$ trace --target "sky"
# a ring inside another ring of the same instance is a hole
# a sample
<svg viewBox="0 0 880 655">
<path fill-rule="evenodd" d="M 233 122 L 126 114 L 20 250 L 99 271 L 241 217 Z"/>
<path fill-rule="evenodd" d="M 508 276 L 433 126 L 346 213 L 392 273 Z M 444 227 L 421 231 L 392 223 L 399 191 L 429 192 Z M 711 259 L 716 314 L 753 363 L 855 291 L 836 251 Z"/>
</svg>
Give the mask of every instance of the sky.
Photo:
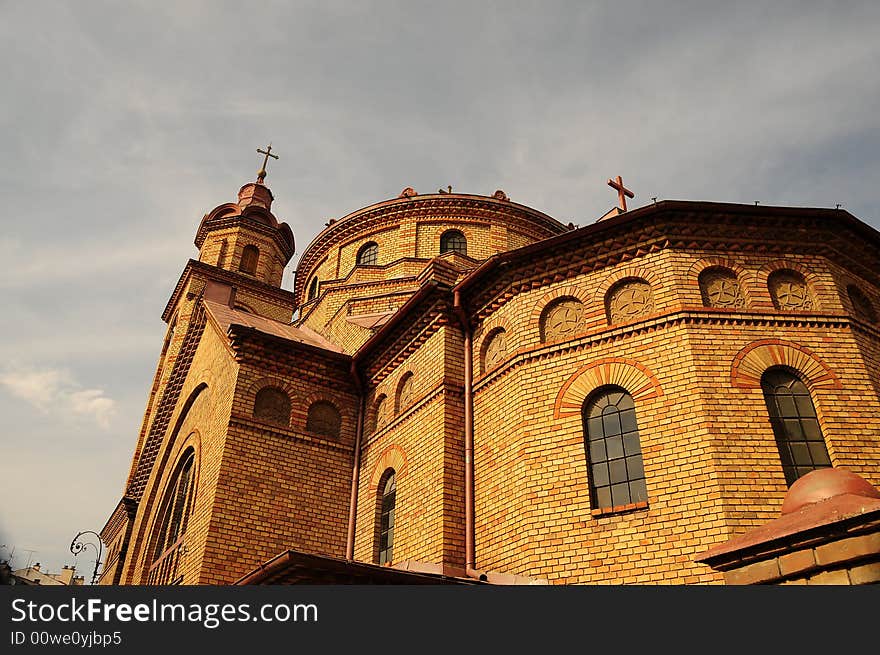
<svg viewBox="0 0 880 655">
<path fill-rule="evenodd" d="M 274 214 L 293 227 L 299 254 L 328 220 L 397 195 L 408 185 L 425 194 L 451 185 L 456 192 L 490 195 L 501 188 L 514 200 L 583 227 L 617 203 L 606 179 L 621 174 L 637 208 L 655 198 L 842 208 L 880 229 L 880 3 L 874 2 L 483 2 L 197 2 L 0 1 L 0 226 L 0 295 L 5 309 L 0 319 L 0 559 L 11 557 L 15 569 L 36 562 L 53 572 L 71 563 L 90 580 L 95 558 L 91 548 L 74 558 L 69 543 L 80 530 L 100 531 L 123 491 L 166 326 L 159 317 L 187 260 L 198 255 L 192 239 L 204 213 L 235 198 L 240 185 L 254 180 L 262 159 L 255 150 L 270 143 L 280 159 L 271 161 L 266 182 L 275 195 Z M 298 253 L 285 272 L 283 286 L 290 290 Z"/>
</svg>

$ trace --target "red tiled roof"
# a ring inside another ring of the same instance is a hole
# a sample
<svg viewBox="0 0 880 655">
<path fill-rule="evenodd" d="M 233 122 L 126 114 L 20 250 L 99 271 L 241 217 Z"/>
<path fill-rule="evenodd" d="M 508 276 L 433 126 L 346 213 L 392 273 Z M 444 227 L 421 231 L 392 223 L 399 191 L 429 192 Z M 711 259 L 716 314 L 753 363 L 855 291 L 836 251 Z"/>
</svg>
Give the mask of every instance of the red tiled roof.
<svg viewBox="0 0 880 655">
<path fill-rule="evenodd" d="M 225 305 L 204 299 L 204 304 L 210 315 L 225 334 L 230 325 L 240 325 L 256 329 L 264 333 L 333 352 L 343 353 L 341 348 L 316 332 L 306 327 L 297 327 L 240 310 L 233 309 Z"/>
</svg>

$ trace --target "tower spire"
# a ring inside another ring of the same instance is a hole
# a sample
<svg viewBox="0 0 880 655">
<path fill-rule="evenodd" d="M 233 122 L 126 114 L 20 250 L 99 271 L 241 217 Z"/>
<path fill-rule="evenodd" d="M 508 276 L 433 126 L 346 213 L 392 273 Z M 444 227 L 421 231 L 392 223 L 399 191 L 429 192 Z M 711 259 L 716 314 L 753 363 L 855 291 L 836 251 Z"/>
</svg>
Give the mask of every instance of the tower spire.
<svg viewBox="0 0 880 655">
<path fill-rule="evenodd" d="M 266 150 L 259 149 L 258 147 L 257 152 L 265 155 L 263 163 L 261 168 L 258 172 L 257 183 L 262 185 L 267 174 L 266 167 L 270 156 L 276 160 L 280 158 L 276 155 L 271 153 L 272 150 L 271 141 Z"/>
</svg>

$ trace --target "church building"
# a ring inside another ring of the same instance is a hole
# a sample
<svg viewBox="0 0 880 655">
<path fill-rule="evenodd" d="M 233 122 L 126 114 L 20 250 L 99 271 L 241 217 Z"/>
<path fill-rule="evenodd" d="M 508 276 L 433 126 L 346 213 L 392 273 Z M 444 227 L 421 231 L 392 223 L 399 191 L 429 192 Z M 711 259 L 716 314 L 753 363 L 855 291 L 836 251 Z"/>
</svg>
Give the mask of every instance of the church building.
<svg viewBox="0 0 880 655">
<path fill-rule="evenodd" d="M 664 200 L 627 210 L 629 192 L 618 177 L 619 206 L 585 226 L 565 224 L 498 191 L 485 195 L 412 189 L 329 222 L 301 253 L 291 291 L 281 287 L 283 271 L 295 252 L 294 233 L 273 211 L 264 165 L 255 182 L 242 185 L 237 198 L 206 213 L 194 233 L 198 257 L 187 262 L 161 316 L 168 325 L 125 487 L 100 534 L 108 549 L 102 584 L 402 583 L 407 584 L 721 584 L 725 576 L 699 559 L 701 554 L 776 518 L 790 485 L 815 469 L 842 468 L 880 485 L 880 233 L 844 210 Z"/>
</svg>

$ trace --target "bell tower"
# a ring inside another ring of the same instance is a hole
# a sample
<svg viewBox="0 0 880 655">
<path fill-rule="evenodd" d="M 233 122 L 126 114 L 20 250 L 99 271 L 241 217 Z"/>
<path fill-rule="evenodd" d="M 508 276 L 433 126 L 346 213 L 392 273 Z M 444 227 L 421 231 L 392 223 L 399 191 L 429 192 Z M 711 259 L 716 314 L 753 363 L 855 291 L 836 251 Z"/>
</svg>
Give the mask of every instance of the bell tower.
<svg viewBox="0 0 880 655">
<path fill-rule="evenodd" d="M 293 234 L 288 224 L 278 221 L 271 211 L 274 196 L 264 182 L 266 174 L 266 162 L 271 155 L 271 144 L 266 151 L 257 149 L 266 156 L 255 182 L 245 184 L 238 190 L 238 203 L 226 203 L 215 208 L 203 217 L 195 238 L 195 244 L 199 251 L 199 261 L 224 270 L 238 273 L 257 282 L 276 287 L 281 287 L 284 268 L 294 253 L 295 247 Z"/>
</svg>

